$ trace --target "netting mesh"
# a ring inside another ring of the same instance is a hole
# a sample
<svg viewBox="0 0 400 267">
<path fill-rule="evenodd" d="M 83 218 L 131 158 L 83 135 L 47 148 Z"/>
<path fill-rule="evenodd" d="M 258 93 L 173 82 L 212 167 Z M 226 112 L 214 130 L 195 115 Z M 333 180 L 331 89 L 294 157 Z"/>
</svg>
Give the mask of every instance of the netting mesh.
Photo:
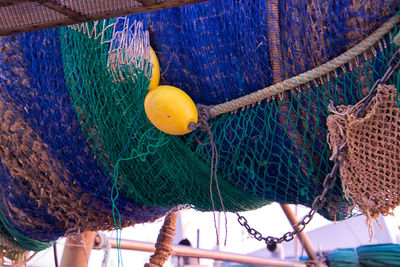
<svg viewBox="0 0 400 267">
<path fill-rule="evenodd" d="M 334 148 L 333 150 L 342 143 L 345 137 L 347 144 L 347 149 L 344 161 L 340 168 L 340 174 L 342 181 L 345 196 L 357 205 L 368 218 L 370 222 L 372 218 L 377 218 L 381 214 L 387 215 L 393 212 L 396 207 L 400 205 L 400 170 L 398 165 L 400 152 L 400 135 L 400 110 L 396 102 L 396 88 L 392 85 L 380 85 L 377 94 L 373 100 L 370 108 L 365 116 L 358 118 L 352 105 L 337 107 L 337 113 L 328 117 L 328 127 L 330 134 L 330 143 Z"/>
<path fill-rule="evenodd" d="M 366 1 L 362 4 L 357 1 L 315 1 L 311 4 L 303 1 L 281 1 L 279 5 L 279 18 L 268 7 L 268 1 L 254 1 L 247 5 L 234 1 L 212 1 L 201 5 L 184 7 L 149 14 L 150 33 L 163 70 L 163 83 L 178 86 L 188 92 L 197 103 L 210 104 L 220 103 L 254 91 L 272 83 L 275 76 L 286 78 L 310 69 L 336 56 L 358 42 L 396 11 L 397 1 Z M 326 129 L 327 105 L 331 99 L 336 103 L 349 104 L 359 101 L 381 72 L 392 49 L 385 50 L 383 46 L 390 47 L 388 39 L 375 48 L 327 76 L 299 88 L 284 93 L 275 100 L 254 105 L 234 114 L 226 114 L 211 122 L 220 158 L 219 170 L 220 176 L 251 194 L 282 203 L 298 203 L 310 206 L 314 198 L 322 189 L 322 180 L 330 170 L 329 149 L 326 143 Z M 321 213 L 328 218 L 344 218 L 348 205 L 343 199 L 339 180 L 330 195 L 327 205 Z M 278 19 L 281 38 L 281 65 L 277 72 L 271 64 L 270 46 L 276 46 L 275 42 L 268 40 L 268 30 L 277 31 L 267 17 Z M 197 143 L 192 134 L 186 141 L 199 155 L 209 159 L 211 148 Z M 207 143 L 209 139 L 205 134 L 200 139 L 202 143 Z"/>
<path fill-rule="evenodd" d="M 391 266 L 395 267 L 400 266 L 400 245 L 396 244 L 379 244 L 377 245 L 372 245 L 360 246 L 356 248 L 342 249 L 338 249 L 332 252 L 327 255 L 327 263 L 329 267 L 368 267 L 387 266 Z"/>
<path fill-rule="evenodd" d="M 199 104 L 216 104 L 239 97 L 314 67 L 336 56 L 364 38 L 398 10 L 397 1 L 284 1 L 261 1 L 213 0 L 205 3 L 121 18 L 82 24 L 64 28 L 2 38 L 0 48 L 0 103 L 1 177 L 0 232 L 5 244 L 22 249 L 42 249 L 49 242 L 71 231 L 113 228 L 115 215 L 123 225 L 153 220 L 178 204 L 189 204 L 200 210 L 212 210 L 211 197 L 219 199 L 215 184 L 210 188 L 211 148 L 208 135 L 197 131 L 184 137 L 170 136 L 160 132 L 147 120 L 143 105 L 151 75 L 150 42 L 159 56 L 162 74 L 162 83 L 176 86 L 184 90 Z M 322 189 L 322 181 L 331 168 L 326 125 L 328 103 L 332 100 L 337 105 L 351 105 L 360 100 L 382 73 L 395 47 L 391 42 L 392 34 L 399 32 L 398 26 L 373 47 L 336 70 L 311 82 L 231 114 L 224 114 L 210 121 L 219 156 L 218 178 L 221 195 L 227 212 L 253 209 L 272 202 L 301 204 L 309 206 Z M 351 204 L 344 199 L 340 180 L 328 194 L 328 202 L 320 213 L 328 219 L 344 219 Z M 215 201 L 216 210 L 222 209 L 219 201 Z"/>
<path fill-rule="evenodd" d="M 1 141 L 0 154 L 2 163 L 0 184 L 1 202 L 0 215 L 2 238 L 11 242 L 1 242 L 2 247 L 11 251 L 30 250 L 43 250 L 49 243 L 70 232 L 114 228 L 110 196 L 112 187 L 104 182 L 111 180 L 104 173 L 96 162 L 82 133 L 70 100 L 64 78 L 58 31 L 54 29 L 38 32 L 1 38 L 0 77 L 0 118 L 1 122 L 0 137 Z M 163 215 L 168 209 L 147 207 L 142 204 L 138 205 L 122 195 L 115 203 L 123 219 L 123 225 L 131 225 L 135 223 L 151 221 Z M 98 194 L 96 189 L 102 187 L 102 194 Z"/>
<path fill-rule="evenodd" d="M 377 46 L 331 74 L 268 102 L 264 102 L 234 114 L 224 115 L 212 121 L 212 129 L 220 158 L 219 173 L 223 200 L 229 211 L 255 208 L 250 202 L 261 204 L 267 201 L 302 204 L 310 206 L 316 195 L 322 191 L 322 181 L 331 168 L 329 147 L 326 143 L 327 130 L 325 125 L 328 114 L 327 108 L 329 101 L 345 104 L 355 103 L 364 95 L 379 75 L 391 51 L 388 37 Z M 201 210 L 211 210 L 209 183 L 211 152 L 208 136 L 199 133 L 200 143 L 196 137 L 197 133 L 188 136 L 185 140 L 165 135 L 150 125 L 143 112 L 143 102 L 148 81 L 145 74 L 146 64 L 139 68 L 131 69 L 136 63 L 120 64 L 118 73 L 126 75 L 116 83 L 114 70 L 108 65 L 109 45 L 72 29 L 67 29 L 62 34 L 65 38 L 63 44 L 64 64 L 71 96 L 83 128 L 91 143 L 99 161 L 121 182 L 121 188 L 134 200 L 140 203 L 165 206 L 187 203 Z M 151 39 L 160 58 L 165 83 L 177 85 L 188 92 L 199 103 L 211 103 L 219 99 L 230 99 L 259 88 L 258 83 L 265 85 L 271 84 L 274 73 L 268 61 L 268 30 L 267 17 L 272 16 L 265 1 L 245 5 L 235 1 L 213 1 L 209 3 L 166 10 L 147 15 L 149 26 Z M 330 59 L 362 38 L 395 11 L 393 2 L 365 5 L 356 14 L 351 13 L 357 3 L 350 2 L 336 7 L 332 1 L 332 10 L 328 8 L 320 14 L 306 4 L 294 3 L 279 6 L 281 12 L 294 12 L 292 19 L 300 13 L 311 19 L 324 14 L 324 23 L 315 23 L 308 27 L 306 34 L 315 35 L 335 17 L 352 14 L 347 22 L 338 28 L 348 27 L 345 32 L 336 32 L 336 39 L 331 38 L 329 45 L 321 41 L 323 37 L 313 38 L 314 46 L 323 46 L 324 59 L 301 37 L 296 41 L 283 34 L 282 43 L 292 44 L 287 50 L 297 54 L 282 55 L 289 63 L 283 64 L 281 75 L 290 75 Z M 328 218 L 344 219 L 349 205 L 343 198 L 339 181 L 328 197 L 328 203 L 321 213 Z M 88 24 L 99 32 L 106 32 L 111 39 L 117 27 L 111 28 L 104 24 Z M 358 22 L 366 20 L 370 23 L 367 29 L 357 29 L 354 20 L 354 15 L 360 15 Z M 281 31 L 293 31 L 293 23 L 283 24 L 283 15 L 280 19 Z M 142 16 L 131 16 L 131 29 L 135 30 L 138 26 L 132 21 L 142 20 Z M 285 69 L 285 65 L 303 66 L 297 70 Z M 338 29 L 334 23 L 330 33 Z"/>
<path fill-rule="evenodd" d="M 151 125 L 146 116 L 143 105 L 149 82 L 145 71 L 150 62 L 139 63 L 143 58 L 137 57 L 128 64 L 118 64 L 117 68 L 112 64 L 108 64 L 110 44 L 114 39 L 113 30 L 119 30 L 118 22 L 109 21 L 105 24 L 88 24 L 91 30 L 96 27 L 96 32 L 101 32 L 105 38 L 92 38 L 73 29 L 63 29 L 61 34 L 64 38 L 62 44 L 66 77 L 70 90 L 70 94 L 80 122 L 98 160 L 114 178 L 118 178 L 123 191 L 136 202 L 147 204 L 169 207 L 180 204 L 194 204 L 199 210 L 211 210 L 211 203 L 209 189 L 210 168 L 208 163 L 193 152 L 181 138 L 164 134 Z M 221 179 L 220 183 L 225 205 L 231 211 L 258 207 L 269 202 L 245 193 Z M 123 22 L 129 25 L 126 29 L 136 32 L 138 26 L 137 20 L 127 20 Z M 213 189 L 214 198 L 218 199 L 217 190 Z M 115 77 L 123 78 L 116 81 Z M 132 38 L 129 34 L 126 38 Z M 121 55 L 125 53 L 121 49 Z"/>
<path fill-rule="evenodd" d="M 304 1 L 272 1 L 254 0 L 247 2 L 235 0 L 212 0 L 203 3 L 148 13 L 146 17 L 149 22 L 150 41 L 159 58 L 162 71 L 162 83 L 172 85 L 184 90 L 194 99 L 195 103 L 210 104 L 218 104 L 247 94 L 272 84 L 274 74 L 284 79 L 309 70 L 337 56 L 362 40 L 398 10 L 398 1 L 393 0 L 385 1 L 330 0 Z M 280 71 L 274 73 L 271 62 L 277 59 L 281 62 Z M 280 55 L 270 55 L 270 46 L 279 48 Z M 272 2 L 279 2 L 277 15 L 271 8 Z M 267 38 L 271 31 L 276 36 L 281 36 L 278 40 Z"/>
<path fill-rule="evenodd" d="M 302 1 L 288 0 L 290 1 L 280 1 L 280 14 L 285 14 L 280 17 L 283 67 L 286 78 L 305 72 L 333 58 L 349 49 L 366 37 L 381 24 L 394 14 L 398 8 L 398 1 L 364 1 L 350 0 L 338 1 L 334 0 L 324 1 L 323 0 L 313 1 L 309 3 Z"/>
</svg>

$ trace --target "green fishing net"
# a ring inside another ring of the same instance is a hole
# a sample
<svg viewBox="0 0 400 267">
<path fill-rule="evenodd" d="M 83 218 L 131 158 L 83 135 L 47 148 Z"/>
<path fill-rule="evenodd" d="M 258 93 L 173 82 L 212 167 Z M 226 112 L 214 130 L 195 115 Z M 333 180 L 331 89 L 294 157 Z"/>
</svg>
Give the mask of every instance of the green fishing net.
<svg viewBox="0 0 400 267">
<path fill-rule="evenodd" d="M 210 166 L 207 160 L 200 157 L 186 145 L 181 137 L 167 135 L 156 129 L 147 119 L 143 105 L 149 82 L 149 75 L 145 73 L 151 63 L 145 56 L 136 57 L 121 44 L 117 44 L 120 50 L 112 48 L 118 37 L 115 28 L 120 27 L 120 20 L 110 20 L 99 23 L 84 24 L 84 28 L 66 28 L 61 30 L 62 44 L 67 85 L 79 120 L 97 159 L 108 173 L 118 181 L 117 187 L 138 203 L 168 207 L 184 204 L 191 204 L 200 210 L 210 210 L 212 205 L 210 198 Z M 219 185 L 225 208 L 230 211 L 253 209 L 269 203 L 268 201 L 244 192 L 221 178 Z M 129 24 L 129 29 L 123 28 L 122 31 L 140 31 L 140 21 L 139 24 Z M 218 191 L 214 182 L 212 190 L 215 200 L 219 199 Z M 132 45 L 148 47 L 143 38 L 138 38 L 144 43 Z M 220 201 L 215 201 L 216 209 L 222 209 Z"/>
<path fill-rule="evenodd" d="M 332 163 L 329 159 L 331 153 L 327 143 L 326 119 L 329 114 L 327 108 L 329 103 L 348 105 L 356 103 L 366 95 L 376 79 L 382 75 L 389 59 L 395 48 L 391 43 L 392 34 L 388 34 L 374 46 L 329 73 L 258 102 L 254 102 L 233 113 L 223 114 L 209 121 L 219 157 L 217 184 L 211 175 L 212 151 L 209 134 L 197 131 L 184 137 L 169 136 L 157 130 L 147 119 L 144 111 L 143 104 L 151 74 L 151 63 L 149 59 L 149 44 L 145 24 L 137 17 L 131 22 L 128 17 L 73 26 L 61 30 L 61 36 L 65 75 L 71 98 L 83 131 L 97 159 L 113 179 L 114 187 L 112 198 L 116 198 L 121 191 L 137 203 L 166 207 L 182 204 L 189 204 L 200 210 L 222 210 L 224 205 L 227 211 L 251 210 L 274 201 L 282 203 L 295 203 L 309 206 L 322 191 L 324 178 L 331 171 Z M 339 178 L 333 189 L 328 193 L 327 203 L 320 213 L 328 219 L 344 219 L 351 204 L 343 198 L 343 194 Z"/>
</svg>

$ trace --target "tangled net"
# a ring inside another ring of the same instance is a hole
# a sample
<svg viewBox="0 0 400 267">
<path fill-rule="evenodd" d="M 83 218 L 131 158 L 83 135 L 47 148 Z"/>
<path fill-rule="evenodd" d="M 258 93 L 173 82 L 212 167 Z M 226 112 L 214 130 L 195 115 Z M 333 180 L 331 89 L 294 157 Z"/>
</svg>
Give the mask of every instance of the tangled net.
<svg viewBox="0 0 400 267">
<path fill-rule="evenodd" d="M 398 1 L 312 1 L 260 1 L 215 0 L 204 3 L 150 13 L 0 38 L 0 118 L 2 125 L 0 130 L 1 184 L 0 223 L 1 246 L 9 251 L 40 250 L 67 233 L 116 227 L 154 220 L 178 205 L 188 204 L 201 211 L 213 210 L 210 193 L 210 166 L 212 157 L 209 135 L 197 131 L 183 137 L 169 136 L 155 129 L 146 118 L 143 104 L 151 76 L 150 43 L 158 54 L 163 74 L 162 82 L 182 88 L 199 104 L 214 105 L 213 110 L 223 110 L 224 102 L 241 97 L 321 65 L 349 49 L 370 34 L 398 11 Z M 309 82 L 299 83 L 235 112 L 220 115 L 210 121 L 219 158 L 217 176 L 223 202 L 227 211 L 238 211 L 254 209 L 272 202 L 301 204 L 309 206 L 322 189 L 322 181 L 331 168 L 326 122 L 329 113 L 327 107 L 332 99 L 336 105 L 351 105 L 360 100 L 380 76 L 395 48 L 391 41 L 399 27 L 391 27 L 373 44 L 357 56 Z M 344 198 L 340 180 L 328 195 L 327 205 L 319 212 L 329 220 L 346 218 L 348 208 L 353 204 Z M 215 183 L 211 189 L 213 199 L 219 199 Z M 215 201 L 215 209 L 222 210 L 221 202 Z M 397 85 L 398 77 L 393 77 L 392 82 Z"/>
</svg>

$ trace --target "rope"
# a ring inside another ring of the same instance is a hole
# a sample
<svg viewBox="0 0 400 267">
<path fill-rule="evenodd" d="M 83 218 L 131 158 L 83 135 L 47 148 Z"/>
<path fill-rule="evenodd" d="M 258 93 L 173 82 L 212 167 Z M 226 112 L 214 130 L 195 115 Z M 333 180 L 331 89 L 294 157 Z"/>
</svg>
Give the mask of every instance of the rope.
<svg viewBox="0 0 400 267">
<path fill-rule="evenodd" d="M 391 18 L 369 36 L 362 41 L 357 45 L 335 58 L 311 70 L 301 74 L 252 93 L 236 99 L 210 107 L 210 116 L 215 117 L 222 114 L 236 111 L 241 108 L 257 103 L 281 93 L 295 88 L 321 77 L 339 68 L 371 48 L 387 34 L 391 31 L 400 20 L 400 13 Z"/>
<path fill-rule="evenodd" d="M 227 240 L 227 217 L 225 207 L 222 198 L 217 176 L 218 155 L 218 151 L 214 141 L 214 136 L 210 128 L 208 121 L 210 118 L 210 111 L 209 106 L 203 105 L 198 105 L 197 107 L 199 116 L 198 123 L 193 123 L 193 122 L 189 124 L 189 129 L 193 131 L 197 128 L 199 128 L 204 132 L 205 132 L 209 135 L 211 148 L 212 148 L 211 167 L 210 183 L 209 188 L 210 195 L 213 211 L 214 226 L 215 226 L 217 241 L 217 245 L 221 244 L 220 243 L 219 233 L 216 220 L 216 210 L 215 205 L 212 188 L 214 179 L 216 186 L 221 206 L 224 213 L 225 221 L 225 238 L 224 243 L 226 246 Z"/>
<path fill-rule="evenodd" d="M 279 23 L 279 0 L 268 0 L 267 2 L 268 10 L 271 10 L 268 13 L 268 43 L 270 58 L 273 74 L 273 82 L 276 83 L 281 82 L 283 77 L 281 64 L 282 60 L 281 51 L 280 30 Z"/>
<path fill-rule="evenodd" d="M 105 250 L 103 259 L 102 263 L 102 267 L 107 267 L 107 265 L 109 257 L 111 246 L 108 240 L 109 239 L 105 239 L 106 241 L 106 245 L 105 243 L 104 250 Z"/>
<path fill-rule="evenodd" d="M 157 241 L 155 245 L 156 249 L 154 253 L 150 259 L 150 263 L 146 263 L 143 267 L 162 267 L 167 259 L 168 259 L 171 253 L 172 249 L 172 243 L 174 239 L 175 235 L 176 223 L 178 212 L 176 211 L 166 218 L 158 236 Z"/>
</svg>

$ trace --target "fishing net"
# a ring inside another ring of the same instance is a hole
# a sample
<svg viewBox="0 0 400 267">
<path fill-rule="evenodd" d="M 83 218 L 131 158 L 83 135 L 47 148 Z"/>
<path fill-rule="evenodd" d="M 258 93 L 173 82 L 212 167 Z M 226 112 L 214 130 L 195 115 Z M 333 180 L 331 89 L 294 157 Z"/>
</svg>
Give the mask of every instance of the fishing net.
<svg viewBox="0 0 400 267">
<path fill-rule="evenodd" d="M 334 0 L 325 5 L 319 2 L 314 4 L 291 2 L 281 3 L 262 1 L 246 4 L 236 1 L 212 1 L 206 3 L 161 11 L 117 20 L 71 27 L 62 30 L 62 49 L 67 83 L 76 113 L 97 159 L 114 178 L 114 184 L 135 202 L 151 205 L 168 207 L 178 204 L 189 204 L 200 210 L 212 210 L 211 196 L 218 200 L 216 184 L 210 191 L 210 164 L 212 156 L 209 135 L 196 132 L 183 138 L 165 135 L 156 130 L 145 117 L 143 103 L 147 90 L 149 65 L 147 52 L 128 60 L 124 53 L 131 42 L 135 50 L 140 39 L 140 47 L 148 47 L 148 40 L 137 32 L 148 27 L 153 45 L 159 56 L 163 72 L 163 83 L 177 86 L 188 92 L 198 104 L 214 104 L 233 99 L 326 62 L 360 41 L 396 12 L 396 2 L 369 2 L 362 4 L 350 1 L 338 5 Z M 218 173 L 222 199 L 227 211 L 252 209 L 272 201 L 309 205 L 322 190 L 322 181 L 331 168 L 329 147 L 326 142 L 326 119 L 329 113 L 327 107 L 330 101 L 347 105 L 355 103 L 363 97 L 381 72 L 392 52 L 389 34 L 348 63 L 332 69 L 328 75 L 319 75 L 310 83 L 300 84 L 266 101 L 261 101 L 233 114 L 224 114 L 210 122 L 219 156 Z M 321 214 L 330 219 L 344 219 L 350 204 L 343 197 L 340 180 L 328 195 L 328 201 Z M 295 26 L 304 24 L 304 34 L 312 39 L 300 38 Z M 283 59 L 278 67 L 275 59 L 270 60 L 271 46 L 275 47 L 273 54 Z M 278 43 L 270 41 L 269 36 L 281 36 Z M 216 201 L 216 209 L 221 210 L 222 206 Z M 125 48 L 121 45 L 121 39 L 126 42 Z M 114 52 L 116 43 L 120 50 Z"/>
<path fill-rule="evenodd" d="M 369 245 L 361 246 L 357 248 L 357 252 L 359 260 L 361 266 L 370 267 L 378 267 L 391 266 L 396 267 L 400 266 L 400 244 L 379 244 L 377 245 Z"/>
<path fill-rule="evenodd" d="M 362 266 L 369 267 L 400 266 L 400 246 L 397 244 L 380 244 L 376 245 L 371 245 L 361 246 L 356 248 L 346 249 L 339 249 L 332 252 L 327 255 L 327 263 L 329 267 L 357 267 Z"/>
<path fill-rule="evenodd" d="M 110 180 L 103 172 L 93 156 L 74 113 L 64 78 L 58 31 L 54 29 L 44 31 L 1 38 L 0 76 L 0 113 L 1 127 L 0 131 L 1 183 L 0 189 L 1 197 L 0 217 L 1 245 L 9 251 L 33 250 L 38 251 L 52 245 L 46 242 L 54 241 L 70 232 L 114 228 L 114 221 L 112 217 L 111 186 L 104 183 Z M 147 207 L 133 202 L 121 195 L 115 203 L 122 217 L 122 226 L 154 220 L 166 213 L 168 209 Z M 101 186 L 101 194 L 96 194 Z"/>
<path fill-rule="evenodd" d="M 329 116 L 327 122 L 329 133 L 329 140 L 335 154 L 346 137 L 347 149 L 343 164 L 339 167 L 345 196 L 356 204 L 359 208 L 369 219 L 376 218 L 381 214 L 388 215 L 400 204 L 400 175 L 399 164 L 400 146 L 399 142 L 400 138 L 399 133 L 400 110 L 397 104 L 396 88 L 394 86 L 380 85 L 376 94 L 366 115 L 358 119 L 354 106 L 339 106 L 333 115 Z"/>
<path fill-rule="evenodd" d="M 286 83 L 284 92 L 270 94 L 265 101 L 249 101 L 240 108 L 228 109 L 231 103 L 219 104 L 240 97 L 245 97 L 259 89 L 316 67 L 339 55 L 359 42 L 390 17 L 398 9 L 396 1 L 341 1 L 314 1 L 310 3 L 302 1 L 254 1 L 249 5 L 238 1 L 213 1 L 206 3 L 162 11 L 148 14 L 150 36 L 160 61 L 162 72 L 162 83 L 176 86 L 186 91 L 199 104 L 218 105 L 210 110 L 216 114 L 224 113 L 210 122 L 219 154 L 219 177 L 255 196 L 281 203 L 295 203 L 310 206 L 314 199 L 322 190 L 322 180 L 331 171 L 330 151 L 326 141 L 326 119 L 329 113 L 327 107 L 330 101 L 347 105 L 356 103 L 367 93 L 382 71 L 393 51 L 389 34 L 375 45 L 346 64 L 341 64 L 326 75 L 317 75 L 308 83 Z M 341 219 L 346 216 L 349 205 L 342 197 L 340 179 L 329 194 L 327 204 L 320 213 L 330 219 Z M 210 159 L 211 147 L 202 145 L 210 141 L 206 134 L 196 133 L 186 137 L 187 144 L 202 157 Z"/>
<path fill-rule="evenodd" d="M 326 256 L 327 260 L 327 263 L 329 267 L 358 267 L 360 266 L 358 258 L 356 249 L 355 249 L 349 248 L 351 249 L 338 249 L 330 253 Z"/>
<path fill-rule="evenodd" d="M 0 77 L 1 162 L 1 195 L 0 230 L 5 244 L 9 241 L 20 249 L 40 249 L 67 233 L 82 230 L 108 229 L 156 219 L 177 205 L 187 204 L 202 211 L 221 210 L 236 211 L 255 209 L 273 201 L 311 206 L 314 199 L 323 189 L 323 179 L 331 169 L 326 123 L 330 100 L 337 105 L 351 105 L 360 100 L 382 74 L 395 48 L 391 42 L 393 34 L 398 33 L 398 16 L 391 20 L 380 34 L 359 53 L 348 60 L 338 59 L 323 73 L 325 67 L 281 83 L 285 79 L 312 69 L 332 59 L 362 40 L 398 11 L 398 1 L 280 1 L 261 1 L 214 0 L 204 3 L 145 14 L 81 24 L 63 28 L 1 38 Z M 176 86 L 186 91 L 197 104 L 211 105 L 211 129 L 218 152 L 217 178 L 219 187 L 210 181 L 212 154 L 209 134 L 196 131 L 183 137 L 169 136 L 157 130 L 146 118 L 143 105 L 151 75 L 150 42 L 159 56 L 162 74 L 162 83 Z M 337 181 L 320 213 L 328 219 L 344 219 L 352 204 L 344 198 L 341 183 Z M 259 98 L 249 94 L 264 95 L 254 91 L 267 86 L 268 96 Z M 399 89 L 397 76 L 390 81 Z"/>
<path fill-rule="evenodd" d="M 150 70 L 151 62 L 146 58 L 146 54 L 136 53 L 131 57 L 124 47 L 149 47 L 149 43 L 138 35 L 145 25 L 137 19 L 122 18 L 115 21 L 104 21 L 100 23 L 92 23 L 61 29 L 65 74 L 71 98 L 84 132 L 98 161 L 115 180 L 128 197 L 139 203 L 167 207 L 171 207 L 181 204 L 193 204 L 198 210 L 211 210 L 210 189 L 210 165 L 191 150 L 180 137 L 167 135 L 156 129 L 147 119 L 143 105 L 149 82 L 149 73 L 145 70 Z M 244 192 L 221 179 L 220 186 L 226 208 L 233 211 L 259 207 L 269 202 Z M 219 198 L 214 184 L 214 199 Z M 97 33 L 97 38 L 86 33 Z M 123 39 L 127 44 L 122 44 Z M 115 49 L 115 43 L 119 48 Z M 220 204 L 216 208 L 221 209 Z"/>
</svg>

